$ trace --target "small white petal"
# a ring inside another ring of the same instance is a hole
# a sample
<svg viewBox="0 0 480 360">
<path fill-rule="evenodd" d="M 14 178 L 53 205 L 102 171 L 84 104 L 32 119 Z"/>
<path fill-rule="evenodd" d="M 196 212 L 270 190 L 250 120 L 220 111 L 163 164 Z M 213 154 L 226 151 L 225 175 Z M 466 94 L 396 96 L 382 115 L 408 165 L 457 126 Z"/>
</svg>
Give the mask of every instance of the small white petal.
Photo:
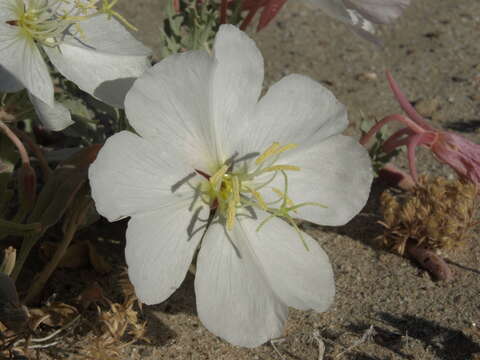
<svg viewBox="0 0 480 360">
<path fill-rule="evenodd" d="M 34 41 L 21 34 L 19 27 L 1 23 L 0 26 L 0 65 L 35 96 L 48 105 L 53 106 L 54 102 L 53 84 L 47 67 Z"/>
<path fill-rule="evenodd" d="M 358 35 L 378 45 L 382 45 L 380 41 L 374 34 L 375 30 L 373 23 L 367 19 L 364 15 L 355 9 L 350 7 L 347 7 L 345 1 L 327 0 L 305 0 L 316 6 L 317 6 L 323 10 L 326 14 L 344 23 L 354 32 Z"/>
<path fill-rule="evenodd" d="M 82 30 L 81 34 L 66 34 L 62 40 L 67 43 L 74 46 L 90 48 L 99 52 L 124 56 L 150 56 L 152 51 L 137 40 L 127 31 L 125 27 L 121 24 L 113 17 L 109 19 L 107 14 L 91 17 L 90 19 L 80 22 L 79 25 Z M 71 31 L 75 30 L 72 27 Z"/>
<path fill-rule="evenodd" d="M 410 0 L 344 0 L 347 7 L 356 10 L 366 18 L 374 23 L 381 24 L 386 24 L 390 23 L 400 16 L 406 7 L 410 4 Z"/>
<path fill-rule="evenodd" d="M 213 123 L 211 119 L 209 86 L 212 72 L 213 60 L 205 51 L 193 51 L 171 56 L 163 60 L 144 73 L 134 84 L 126 98 L 126 113 L 133 128 L 142 136 L 146 138 L 154 138 L 161 142 L 178 144 L 193 158 L 192 162 L 198 170 L 208 171 L 210 166 L 209 162 L 215 162 L 215 138 L 212 128 Z"/>
<path fill-rule="evenodd" d="M 74 123 L 72 120 L 71 115 L 68 109 L 64 106 L 58 102 L 54 102 L 53 106 L 50 106 L 39 99 L 32 94 L 28 93 L 30 100 L 34 106 L 37 115 L 39 119 L 46 128 L 53 131 L 59 131 L 63 130 L 67 127 Z"/>
<path fill-rule="evenodd" d="M 308 205 L 300 208 L 292 216 L 304 219 L 321 225 L 336 226 L 343 225 L 360 212 L 367 202 L 373 177 L 370 158 L 366 150 L 353 138 L 341 135 L 336 135 L 308 148 L 301 147 L 291 154 L 285 153 L 282 162 L 300 167 L 301 171 L 288 171 L 288 195 L 296 205 L 305 202 L 317 202 L 327 207 L 312 206 Z M 279 176 L 270 186 L 283 189 L 283 178 Z"/>
<path fill-rule="evenodd" d="M 274 142 L 278 142 L 282 145 L 293 143 L 299 145 L 307 145 L 311 143 L 317 143 L 330 136 L 342 132 L 346 127 L 348 123 L 345 107 L 337 100 L 331 92 L 319 83 L 305 76 L 295 74 L 285 77 L 271 87 L 257 105 L 253 116 L 245 122 L 245 129 L 241 132 L 232 132 L 229 142 L 231 145 L 230 154 L 238 150 L 241 154 L 247 154 L 253 152 L 262 152 Z"/>
<path fill-rule="evenodd" d="M 259 230 L 258 226 L 269 214 L 262 211 L 255 211 L 259 219 L 245 218 L 241 220 L 241 225 L 246 233 L 255 254 L 275 292 L 285 304 L 300 310 L 306 310 L 313 309 L 317 311 L 325 311 L 333 302 L 335 290 L 333 271 L 327 255 L 313 238 L 302 232 L 303 239 L 308 247 L 308 251 L 304 245 L 298 232 L 289 224 L 277 218 L 270 219 Z"/>
<path fill-rule="evenodd" d="M 65 43 L 61 43 L 58 47 L 53 48 L 44 46 L 45 51 L 54 65 L 61 74 L 76 84 L 79 88 L 97 98 L 115 107 L 123 108 L 126 94 L 130 89 L 133 83 L 150 65 L 148 58 L 144 56 L 126 56 L 104 53 L 89 48 L 84 46 L 76 46 Z"/>
<path fill-rule="evenodd" d="M 274 293 L 257 263 L 249 246 L 247 235 L 239 223 L 228 235 L 223 225 L 217 223 L 210 226 L 204 239 L 198 256 L 195 283 L 195 289 L 198 315 L 205 327 L 215 334 L 235 345 L 250 347 L 255 347 L 271 339 L 281 335 L 287 315 L 288 309 Z"/>
<path fill-rule="evenodd" d="M 230 141 L 232 134 L 245 137 L 245 133 L 240 132 L 246 119 L 253 110 L 261 91 L 264 74 L 263 58 L 254 41 L 243 32 L 231 25 L 222 25 L 215 38 L 214 53 L 216 64 L 213 75 L 212 92 L 212 103 L 217 137 L 224 143 Z M 231 154 L 221 149 L 217 149 L 220 160 L 225 161 Z"/>
<path fill-rule="evenodd" d="M 140 301 L 147 304 L 155 304 L 165 300 L 180 286 L 184 279 L 204 230 L 205 222 L 201 223 L 200 219 L 205 220 L 208 215 L 207 209 L 201 214 L 189 209 L 189 202 L 180 202 L 173 205 L 164 207 L 154 212 L 133 217 L 129 222 L 126 234 L 126 245 L 125 254 L 129 277 L 135 289 L 136 294 Z"/>
<path fill-rule="evenodd" d="M 123 131 L 110 137 L 100 151 L 96 159 L 89 169 L 89 177 L 92 193 L 98 212 L 113 222 L 123 217 L 136 215 L 157 210 L 167 206 L 194 198 L 196 192 L 189 186 L 197 179 L 191 179 L 194 170 L 182 160 L 182 155 L 174 145 L 153 143 L 127 131 Z"/>
</svg>

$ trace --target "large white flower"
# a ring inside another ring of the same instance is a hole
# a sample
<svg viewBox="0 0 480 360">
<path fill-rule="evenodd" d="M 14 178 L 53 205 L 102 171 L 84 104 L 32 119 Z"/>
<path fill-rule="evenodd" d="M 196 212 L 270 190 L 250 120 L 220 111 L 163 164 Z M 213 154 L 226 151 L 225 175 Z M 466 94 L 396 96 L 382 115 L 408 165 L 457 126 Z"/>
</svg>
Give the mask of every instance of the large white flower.
<svg viewBox="0 0 480 360">
<path fill-rule="evenodd" d="M 378 39 L 374 35 L 375 31 L 374 24 L 386 24 L 390 23 L 400 16 L 406 7 L 410 4 L 410 0 L 305 0 L 319 7 L 329 15 L 345 23 L 350 26 L 352 30 L 361 36 L 370 40 L 378 43 Z"/>
<path fill-rule="evenodd" d="M 289 306 L 301 309 L 326 310 L 334 298 L 334 279 L 328 257 L 315 240 L 298 229 L 291 218 L 296 217 L 326 225 L 342 225 L 358 213 L 367 200 L 372 177 L 369 157 L 364 149 L 353 139 L 339 134 L 348 126 L 345 108 L 320 84 L 304 76 L 290 75 L 276 84 L 259 100 L 263 79 L 263 59 L 253 41 L 232 25 L 223 25 L 216 37 L 213 57 L 202 51 L 185 52 L 165 59 L 144 73 L 134 84 L 126 98 L 126 111 L 131 124 L 139 135 L 123 131 L 108 139 L 89 171 L 92 194 L 98 211 L 111 221 L 130 216 L 127 233 L 126 257 L 130 278 L 141 301 L 151 305 L 164 301 L 180 286 L 200 244 L 196 267 L 195 290 L 199 317 L 207 328 L 233 344 L 252 347 L 281 335 Z"/>
<path fill-rule="evenodd" d="M 75 83 L 83 90 L 113 106 L 123 107 L 125 94 L 139 75 L 149 67 L 148 55 L 151 51 L 134 39 L 114 17 L 122 18 L 110 7 L 114 2 L 91 0 L 0 0 L 0 91 L 11 92 L 26 88 L 40 118 L 48 128 L 60 131 L 72 123 L 69 112 L 64 107 L 54 101 L 54 91 L 48 68 L 41 53 L 46 53 L 50 60 L 60 73 Z"/>
</svg>

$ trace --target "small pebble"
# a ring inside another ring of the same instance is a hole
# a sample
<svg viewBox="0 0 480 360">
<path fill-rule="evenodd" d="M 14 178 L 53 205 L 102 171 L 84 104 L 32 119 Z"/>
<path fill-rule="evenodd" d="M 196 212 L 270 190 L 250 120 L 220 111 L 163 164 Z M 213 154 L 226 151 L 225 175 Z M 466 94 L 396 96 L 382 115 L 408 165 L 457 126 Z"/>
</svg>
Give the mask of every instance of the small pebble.
<svg viewBox="0 0 480 360">
<path fill-rule="evenodd" d="M 356 77 L 356 80 L 361 81 L 375 81 L 378 79 L 378 75 L 374 72 L 365 72 L 360 74 L 359 73 Z"/>
<path fill-rule="evenodd" d="M 434 98 L 432 99 L 424 99 L 419 101 L 415 106 L 415 108 L 419 114 L 425 117 L 432 117 L 433 114 L 441 108 L 441 104 L 439 99 L 438 98 Z"/>
</svg>

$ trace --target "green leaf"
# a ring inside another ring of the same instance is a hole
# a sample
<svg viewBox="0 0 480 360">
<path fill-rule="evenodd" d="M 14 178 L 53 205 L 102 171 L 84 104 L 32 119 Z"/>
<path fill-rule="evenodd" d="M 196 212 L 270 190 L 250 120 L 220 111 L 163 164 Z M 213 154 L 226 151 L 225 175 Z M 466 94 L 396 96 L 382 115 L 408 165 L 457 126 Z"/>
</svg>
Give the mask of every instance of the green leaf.
<svg viewBox="0 0 480 360">
<path fill-rule="evenodd" d="M 80 151 L 67 160 L 59 164 L 52 174 L 42 190 L 40 194 L 35 207 L 29 218 L 29 222 L 41 222 L 44 231 L 58 222 L 61 218 L 82 186 L 88 181 L 88 167 L 95 159 L 98 152 L 101 147 L 100 145 L 93 145 Z"/>
</svg>

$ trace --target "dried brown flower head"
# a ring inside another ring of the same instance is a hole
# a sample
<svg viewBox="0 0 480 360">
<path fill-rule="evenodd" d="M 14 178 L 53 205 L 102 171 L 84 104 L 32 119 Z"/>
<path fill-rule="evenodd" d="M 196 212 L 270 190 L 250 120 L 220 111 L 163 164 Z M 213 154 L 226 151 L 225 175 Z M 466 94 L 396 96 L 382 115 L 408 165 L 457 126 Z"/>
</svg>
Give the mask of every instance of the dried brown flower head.
<svg viewBox="0 0 480 360">
<path fill-rule="evenodd" d="M 122 350 L 129 345 L 139 340 L 149 342 L 145 336 L 146 330 L 146 322 L 142 322 L 139 318 L 136 306 L 138 300 L 134 294 L 133 287 L 128 280 L 125 272 L 120 278 L 119 285 L 123 295 L 124 299 L 122 303 L 114 303 L 104 296 L 103 298 L 109 305 L 109 310 L 103 310 L 97 306 L 98 312 L 98 317 L 102 326 L 97 328 L 97 333 L 93 341 L 88 342 L 82 349 L 82 353 L 84 358 L 89 360 L 100 359 L 118 360 L 123 359 L 122 354 Z"/>
<path fill-rule="evenodd" d="M 381 209 L 384 219 L 381 223 L 386 229 L 382 238 L 384 245 L 399 253 L 404 255 L 407 240 L 428 249 L 450 248 L 459 245 L 464 241 L 475 224 L 476 211 L 478 207 L 477 195 L 478 191 L 475 184 L 458 180 L 448 180 L 442 177 L 438 177 L 432 180 L 425 176 L 420 178 L 418 185 L 410 192 L 400 195 L 394 195 L 386 190 L 381 197 Z"/>
</svg>

